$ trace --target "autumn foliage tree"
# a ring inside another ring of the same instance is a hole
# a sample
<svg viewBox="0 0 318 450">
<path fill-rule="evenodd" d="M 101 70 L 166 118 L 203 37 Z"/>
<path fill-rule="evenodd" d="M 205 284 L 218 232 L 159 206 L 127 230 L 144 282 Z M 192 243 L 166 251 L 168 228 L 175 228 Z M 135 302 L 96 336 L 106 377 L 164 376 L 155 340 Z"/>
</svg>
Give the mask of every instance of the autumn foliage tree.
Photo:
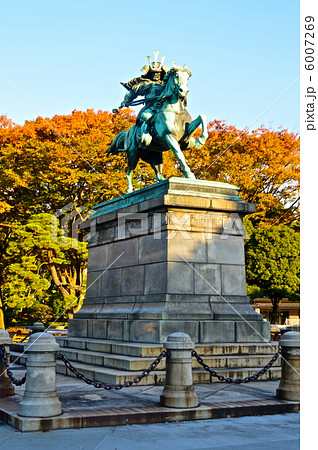
<svg viewBox="0 0 318 450">
<path fill-rule="evenodd" d="M 1 212 L 8 212 L 7 219 L 23 220 L 31 214 L 40 212 L 55 211 L 71 202 L 77 205 L 90 205 L 95 202 L 123 194 L 125 190 L 125 179 L 121 176 L 125 166 L 125 157 L 111 157 L 106 156 L 106 150 L 114 136 L 123 129 L 129 128 L 134 121 L 134 116 L 130 112 L 115 115 L 105 112 L 89 110 L 85 112 L 74 111 L 71 116 L 56 116 L 51 119 L 46 119 L 39 117 L 34 121 L 27 121 L 24 126 L 14 126 L 3 119 L 0 123 L 0 165 L 1 185 L 0 200 Z"/>
<path fill-rule="evenodd" d="M 200 151 L 193 149 L 187 153 L 187 159 L 198 178 L 202 179 L 220 181 L 234 184 L 240 187 L 240 194 L 245 201 L 256 203 L 256 213 L 250 217 L 253 223 L 267 226 L 282 223 L 288 224 L 298 219 L 299 209 L 299 137 L 285 129 L 275 131 L 262 127 L 250 132 L 246 129 L 241 131 L 221 121 L 214 121 L 209 124 L 209 136 L 205 146 Z"/>
</svg>

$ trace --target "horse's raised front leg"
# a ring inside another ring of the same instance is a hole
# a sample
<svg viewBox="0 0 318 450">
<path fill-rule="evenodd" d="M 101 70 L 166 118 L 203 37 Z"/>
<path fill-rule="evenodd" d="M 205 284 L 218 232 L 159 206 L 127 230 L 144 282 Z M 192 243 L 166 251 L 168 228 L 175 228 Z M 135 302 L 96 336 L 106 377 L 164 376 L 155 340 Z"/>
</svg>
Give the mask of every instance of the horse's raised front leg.
<svg viewBox="0 0 318 450">
<path fill-rule="evenodd" d="M 197 118 L 187 125 L 187 136 L 189 136 L 200 126 L 201 126 L 202 131 L 201 136 L 196 139 L 196 141 L 194 138 L 190 137 L 189 142 L 188 148 L 192 148 L 195 147 L 199 149 L 204 145 L 208 136 L 207 121 L 206 116 L 202 114 L 200 114 Z"/>
<path fill-rule="evenodd" d="M 177 158 L 181 164 L 186 178 L 196 179 L 195 178 L 195 176 L 191 171 L 188 165 L 187 164 L 184 156 L 177 140 L 173 135 L 169 134 L 168 133 L 165 137 L 166 141 L 169 146 L 169 147 L 174 153 Z"/>
</svg>

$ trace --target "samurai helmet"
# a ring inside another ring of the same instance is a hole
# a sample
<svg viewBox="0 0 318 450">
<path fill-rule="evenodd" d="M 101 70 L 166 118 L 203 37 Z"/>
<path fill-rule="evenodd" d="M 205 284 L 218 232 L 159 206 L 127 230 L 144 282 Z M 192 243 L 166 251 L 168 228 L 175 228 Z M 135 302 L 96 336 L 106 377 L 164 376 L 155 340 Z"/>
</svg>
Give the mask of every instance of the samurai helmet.
<svg viewBox="0 0 318 450">
<path fill-rule="evenodd" d="M 168 66 L 163 65 L 163 63 L 166 57 L 164 56 L 161 57 L 161 61 L 159 63 L 158 58 L 159 52 L 160 51 L 156 50 L 152 53 L 154 54 L 154 59 L 155 60 L 151 61 L 151 56 L 147 56 L 148 62 L 149 60 L 149 65 L 146 65 L 142 67 L 141 71 L 142 71 L 144 75 L 150 75 L 150 73 L 159 73 L 163 71 L 163 76 L 168 72 L 169 68 Z"/>
</svg>

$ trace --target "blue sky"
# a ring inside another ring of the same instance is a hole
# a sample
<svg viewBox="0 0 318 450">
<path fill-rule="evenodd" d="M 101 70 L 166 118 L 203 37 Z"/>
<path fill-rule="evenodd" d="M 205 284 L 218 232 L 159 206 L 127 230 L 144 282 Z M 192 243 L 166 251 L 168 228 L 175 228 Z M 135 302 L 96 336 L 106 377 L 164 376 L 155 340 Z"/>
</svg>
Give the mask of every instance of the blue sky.
<svg viewBox="0 0 318 450">
<path fill-rule="evenodd" d="M 113 110 L 122 100 L 126 90 L 119 83 L 139 75 L 141 67 L 147 63 L 146 56 L 156 49 L 166 56 L 166 64 L 170 66 L 173 60 L 179 65 L 185 64 L 193 71 L 189 84 L 188 110 L 193 117 L 202 112 L 211 120 L 222 119 L 240 128 L 249 127 L 253 130 L 262 124 L 275 129 L 281 126 L 295 132 L 299 132 L 299 79 L 257 120 L 256 119 L 299 77 L 299 2 L 295 0 L 203 0 L 196 2 L 188 0 L 135 1 L 123 0 L 68 0 L 25 1 L 1 2 L 0 35 L 2 45 L 0 75 L 0 114 L 4 114 L 20 125 L 39 116 L 51 117 L 56 114 L 69 114 L 75 109 Z"/>
</svg>

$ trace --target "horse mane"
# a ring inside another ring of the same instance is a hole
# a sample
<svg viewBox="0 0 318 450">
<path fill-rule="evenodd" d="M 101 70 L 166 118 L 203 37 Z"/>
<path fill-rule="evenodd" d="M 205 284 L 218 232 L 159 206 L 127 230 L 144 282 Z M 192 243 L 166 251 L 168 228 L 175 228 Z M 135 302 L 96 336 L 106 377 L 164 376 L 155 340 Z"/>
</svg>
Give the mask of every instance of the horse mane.
<svg viewBox="0 0 318 450">
<path fill-rule="evenodd" d="M 169 87 L 169 82 L 171 78 L 175 73 L 180 71 L 183 72 L 187 72 L 189 76 L 189 77 L 193 75 L 192 74 L 190 70 L 187 66 L 183 65 L 184 66 L 177 66 L 173 61 L 173 66 L 166 74 L 163 79 L 162 86 L 162 92 L 158 100 L 157 104 L 160 105 L 163 100 L 168 97 L 170 96 L 166 92 Z"/>
<path fill-rule="evenodd" d="M 172 75 L 178 71 L 187 72 L 189 75 L 189 77 L 193 75 L 192 74 L 190 70 L 187 66 L 178 66 L 173 63 L 173 67 L 167 72 L 163 79 L 163 88 L 165 87 L 168 81 Z"/>
</svg>

